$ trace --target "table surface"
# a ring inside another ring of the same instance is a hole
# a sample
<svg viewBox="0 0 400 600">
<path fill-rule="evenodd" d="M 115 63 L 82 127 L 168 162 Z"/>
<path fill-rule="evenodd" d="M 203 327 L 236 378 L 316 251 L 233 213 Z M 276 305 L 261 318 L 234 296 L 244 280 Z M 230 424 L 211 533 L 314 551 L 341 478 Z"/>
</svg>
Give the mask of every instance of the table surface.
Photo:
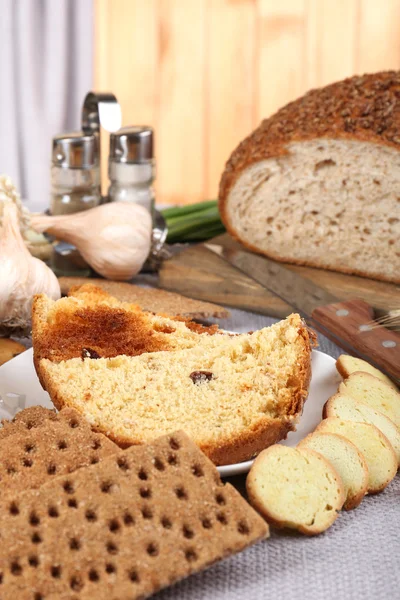
<svg viewBox="0 0 400 600">
<path fill-rule="evenodd" d="M 400 597 L 400 475 L 395 479 L 382 494 L 366 497 L 358 508 L 352 511 L 343 511 L 332 527 L 322 535 L 315 537 L 306 537 L 296 533 L 271 530 L 271 537 L 239 554 L 187 579 L 155 596 L 160 600 L 263 600 L 267 599 L 276 600 L 393 600 Z M 231 309 L 231 318 L 218 321 L 221 327 L 238 332 L 258 329 L 273 323 L 275 319 Z M 340 349 L 324 337 L 319 335 L 319 349 L 336 358 L 341 354 Z M 244 494 L 245 476 L 229 479 Z"/>
<path fill-rule="evenodd" d="M 343 511 L 332 527 L 322 535 L 315 537 L 306 537 L 294 532 L 286 532 L 271 529 L 270 538 L 234 556 L 159 593 L 154 597 L 160 600 L 334 600 L 391 600 L 400 599 L 400 474 L 380 495 L 366 497 L 358 508 L 352 511 Z M 258 329 L 270 325 L 275 319 L 242 311 L 229 309 L 232 315 L 227 319 L 212 320 L 227 330 L 242 332 Z M 341 350 L 326 338 L 318 335 L 319 349 L 336 358 L 341 354 Z M 245 495 L 245 476 L 237 476 L 228 480 Z"/>
</svg>

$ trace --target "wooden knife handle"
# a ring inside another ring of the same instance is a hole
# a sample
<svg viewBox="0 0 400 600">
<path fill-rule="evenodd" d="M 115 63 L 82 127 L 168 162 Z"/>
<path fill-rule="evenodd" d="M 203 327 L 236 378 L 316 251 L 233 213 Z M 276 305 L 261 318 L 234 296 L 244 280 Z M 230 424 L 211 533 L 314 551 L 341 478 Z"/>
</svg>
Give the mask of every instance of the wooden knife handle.
<svg viewBox="0 0 400 600">
<path fill-rule="evenodd" d="M 372 328 L 371 322 L 374 317 L 373 308 L 360 298 L 319 307 L 312 312 L 312 319 L 314 327 L 349 353 L 364 359 L 386 372 L 396 383 L 400 383 L 400 335 L 383 327 Z"/>
</svg>

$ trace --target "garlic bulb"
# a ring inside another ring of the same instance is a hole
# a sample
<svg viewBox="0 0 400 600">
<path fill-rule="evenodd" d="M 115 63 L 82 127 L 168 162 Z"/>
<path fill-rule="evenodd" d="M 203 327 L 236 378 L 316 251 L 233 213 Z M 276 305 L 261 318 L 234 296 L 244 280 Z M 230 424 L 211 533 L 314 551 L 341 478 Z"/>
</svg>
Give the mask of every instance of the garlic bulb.
<svg viewBox="0 0 400 600">
<path fill-rule="evenodd" d="M 129 280 L 140 271 L 150 252 L 152 232 L 152 220 L 148 211 L 142 206 L 137 204 L 124 202 L 115 202 L 106 204 L 81 212 L 68 215 L 57 216 L 33 215 L 31 221 L 32 227 L 39 232 L 47 231 L 58 239 L 74 244 L 89 265 L 98 273 L 108 279 L 121 280 Z"/>
<path fill-rule="evenodd" d="M 0 234 L 0 336 L 16 331 L 27 333 L 31 319 L 31 310 L 32 302 L 34 294 L 45 293 L 54 300 L 60 298 L 60 287 L 57 279 L 53 272 L 40 260 L 31 256 L 25 245 L 20 231 L 18 219 L 18 211 L 15 204 L 5 203 L 3 207 L 3 224 Z"/>
</svg>

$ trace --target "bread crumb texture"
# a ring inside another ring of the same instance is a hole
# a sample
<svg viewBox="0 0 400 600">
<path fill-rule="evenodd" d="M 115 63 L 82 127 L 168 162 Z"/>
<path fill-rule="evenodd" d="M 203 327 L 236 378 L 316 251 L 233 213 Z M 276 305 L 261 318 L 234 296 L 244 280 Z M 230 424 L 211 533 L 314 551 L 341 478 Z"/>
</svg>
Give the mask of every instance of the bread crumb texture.
<svg viewBox="0 0 400 600">
<path fill-rule="evenodd" d="M 309 334 L 299 315 L 293 314 L 283 321 L 251 334 L 231 335 L 196 335 L 196 344 L 185 348 L 190 331 L 185 326 L 182 348 L 171 351 L 146 352 L 138 356 L 119 356 L 99 359 L 75 358 L 59 362 L 41 359 L 40 370 L 46 388 L 57 407 L 68 406 L 75 408 L 95 427 L 122 446 L 145 443 L 160 435 L 182 428 L 216 464 L 228 464 L 250 458 L 294 429 L 307 396 L 311 372 L 311 351 Z"/>
<path fill-rule="evenodd" d="M 343 485 L 339 476 L 330 463 L 321 455 L 307 448 L 297 449 L 278 445 L 274 445 L 261 453 L 251 469 L 246 482 L 249 498 L 254 507 L 272 524 L 279 527 L 285 527 L 298 530 L 303 533 L 310 535 L 318 534 L 330 527 L 337 517 L 337 513 L 342 507 L 345 497 Z"/>
<path fill-rule="evenodd" d="M 368 486 L 368 493 L 376 493 L 382 491 L 392 480 L 395 476 L 397 471 L 397 459 L 394 451 L 389 441 L 381 432 L 378 428 L 370 424 L 358 422 L 353 422 L 334 417 L 330 417 L 321 422 L 316 431 L 319 432 L 329 432 L 338 434 L 350 440 L 358 449 L 363 455 L 368 466 L 369 475 Z"/>
<path fill-rule="evenodd" d="M 395 389 L 380 379 L 369 373 L 359 372 L 354 372 L 339 386 L 339 392 L 355 399 L 368 405 L 384 414 L 389 418 L 400 428 L 400 393 Z"/>
<path fill-rule="evenodd" d="M 368 466 L 363 456 L 353 443 L 349 440 L 340 435 L 328 433 L 312 433 L 299 443 L 298 448 L 308 448 L 320 454 L 330 462 L 341 478 L 344 487 L 345 497 L 344 508 L 348 510 L 355 508 L 360 504 L 368 489 Z"/>
<path fill-rule="evenodd" d="M 351 421 L 368 423 L 376 426 L 387 438 L 391 444 L 395 452 L 399 466 L 400 464 L 400 429 L 396 426 L 394 422 L 381 412 L 368 405 L 358 401 L 348 396 L 338 393 L 329 399 L 324 410 L 325 417 L 337 417 L 346 420 Z"/>
</svg>

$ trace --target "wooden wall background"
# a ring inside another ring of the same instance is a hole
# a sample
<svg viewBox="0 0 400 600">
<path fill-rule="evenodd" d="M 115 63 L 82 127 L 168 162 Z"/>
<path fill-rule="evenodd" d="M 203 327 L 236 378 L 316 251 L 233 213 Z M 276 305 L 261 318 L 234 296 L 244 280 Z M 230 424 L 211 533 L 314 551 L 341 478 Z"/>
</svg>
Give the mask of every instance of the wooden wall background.
<svg viewBox="0 0 400 600">
<path fill-rule="evenodd" d="M 286 103 L 308 90 L 354 74 L 400 67 L 400 0 L 96 0 L 95 47 L 95 87 L 99 90 L 111 90 L 116 94 L 122 106 L 124 124 L 151 124 L 156 130 L 157 198 L 160 203 L 188 203 L 217 196 L 219 178 L 225 162 L 236 145 L 264 118 Z"/>
</svg>

